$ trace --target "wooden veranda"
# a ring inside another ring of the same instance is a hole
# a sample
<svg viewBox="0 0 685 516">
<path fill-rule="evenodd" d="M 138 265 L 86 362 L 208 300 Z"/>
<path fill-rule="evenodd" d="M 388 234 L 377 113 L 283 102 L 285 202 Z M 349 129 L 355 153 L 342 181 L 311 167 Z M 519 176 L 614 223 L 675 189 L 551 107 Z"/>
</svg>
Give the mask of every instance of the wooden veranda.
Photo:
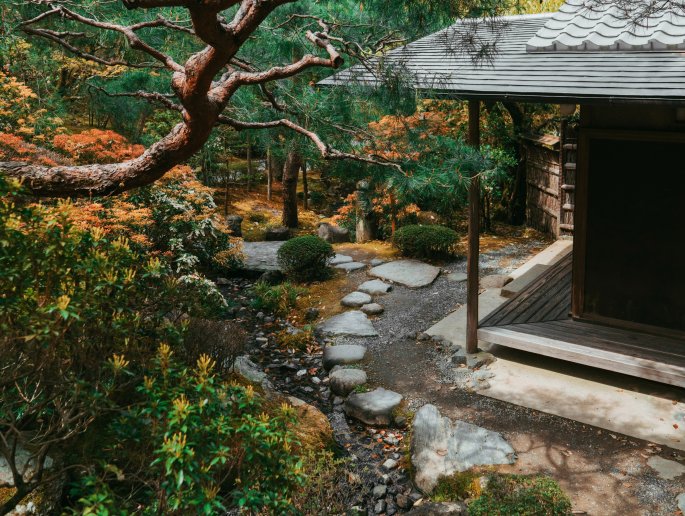
<svg viewBox="0 0 685 516">
<path fill-rule="evenodd" d="M 571 316 L 572 290 L 572 254 L 570 253 L 496 310 L 480 321 L 478 331 L 479 340 L 595 367 L 670 384 L 685 388 L 685 342 L 679 339 L 574 320 Z"/>
</svg>

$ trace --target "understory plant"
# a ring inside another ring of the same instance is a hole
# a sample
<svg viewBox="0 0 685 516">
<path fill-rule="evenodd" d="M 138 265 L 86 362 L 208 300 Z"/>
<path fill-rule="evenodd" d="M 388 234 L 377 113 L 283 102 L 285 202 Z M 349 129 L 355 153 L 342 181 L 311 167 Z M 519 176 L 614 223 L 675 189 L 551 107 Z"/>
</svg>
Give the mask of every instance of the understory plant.
<svg viewBox="0 0 685 516">
<path fill-rule="evenodd" d="M 277 285 L 271 285 L 262 281 L 258 281 L 254 287 L 254 298 L 251 305 L 258 310 L 265 310 L 279 316 L 285 317 L 293 309 L 297 306 L 297 302 L 299 298 L 307 293 L 306 289 L 297 286 L 288 281 Z"/>
<path fill-rule="evenodd" d="M 330 274 L 328 263 L 335 253 L 330 243 L 316 236 L 308 235 L 287 240 L 278 250 L 278 262 L 285 274 L 296 281 L 314 281 L 328 278 Z"/>
<path fill-rule="evenodd" d="M 455 251 L 455 246 L 458 241 L 458 234 L 453 230 L 444 226 L 436 225 L 408 225 L 398 229 L 393 236 L 393 243 L 400 251 L 403 255 L 417 258 L 448 257 L 454 255 Z"/>
</svg>

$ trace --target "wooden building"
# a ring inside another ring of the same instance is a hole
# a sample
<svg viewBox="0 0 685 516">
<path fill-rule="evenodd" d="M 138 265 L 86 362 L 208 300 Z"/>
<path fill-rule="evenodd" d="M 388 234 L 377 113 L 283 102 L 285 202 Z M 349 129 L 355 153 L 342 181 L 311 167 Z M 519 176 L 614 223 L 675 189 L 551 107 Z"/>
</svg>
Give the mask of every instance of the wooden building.
<svg viewBox="0 0 685 516">
<path fill-rule="evenodd" d="M 685 97 L 685 12 L 653 12 L 636 23 L 613 3 L 570 0 L 555 14 L 506 17 L 500 20 L 466 20 L 385 55 L 382 66 L 397 66 L 411 73 L 416 89 L 426 96 L 464 99 L 470 102 L 470 142 L 479 145 L 479 118 L 481 101 L 560 103 L 567 114 L 578 108 L 581 117 L 576 141 L 562 142 L 558 184 L 543 185 L 551 197 L 557 191 L 559 207 L 555 232 L 573 234 L 573 250 L 492 314 L 478 320 L 478 177 L 472 180 L 470 198 L 467 347 L 473 352 L 480 340 L 685 387 Z M 478 40 L 495 42 L 497 50 L 489 63 L 476 62 L 466 53 L 454 52 L 450 41 L 459 41 L 464 33 L 475 33 Z M 352 67 L 323 82 L 327 84 L 381 84 L 372 67 Z"/>
</svg>

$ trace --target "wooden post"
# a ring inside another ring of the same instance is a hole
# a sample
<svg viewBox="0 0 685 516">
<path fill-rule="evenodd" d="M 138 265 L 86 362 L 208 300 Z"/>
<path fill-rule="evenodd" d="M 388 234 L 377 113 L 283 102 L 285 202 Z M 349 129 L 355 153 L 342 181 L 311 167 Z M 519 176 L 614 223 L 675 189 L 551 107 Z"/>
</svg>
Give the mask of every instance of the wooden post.
<svg viewBox="0 0 685 516">
<path fill-rule="evenodd" d="M 307 170 L 307 164 L 304 160 L 302 167 L 303 192 L 303 207 L 304 211 L 309 209 L 308 197 L 309 197 L 308 183 Z"/>
<path fill-rule="evenodd" d="M 478 328 L 479 262 L 480 185 L 480 178 L 476 176 L 471 178 L 469 189 L 468 226 L 467 282 L 467 321 L 466 352 L 471 353 L 477 352 L 478 346 L 477 332 Z M 468 135 L 470 145 L 477 148 L 480 144 L 480 100 L 470 100 L 468 105 L 469 119 Z"/>
</svg>

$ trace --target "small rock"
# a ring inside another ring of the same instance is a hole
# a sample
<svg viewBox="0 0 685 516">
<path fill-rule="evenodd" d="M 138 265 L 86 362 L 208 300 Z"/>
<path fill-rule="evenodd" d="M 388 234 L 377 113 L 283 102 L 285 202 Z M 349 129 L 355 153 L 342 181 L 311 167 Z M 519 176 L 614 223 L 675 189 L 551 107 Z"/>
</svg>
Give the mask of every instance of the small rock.
<svg viewBox="0 0 685 516">
<path fill-rule="evenodd" d="M 681 512 L 681 513 L 685 514 L 685 493 L 680 493 L 676 498 L 676 503 L 678 508 Z"/>
<path fill-rule="evenodd" d="M 368 303 L 370 304 L 365 304 L 361 306 L 360 310 L 368 315 L 381 315 L 384 311 L 384 307 L 377 303 Z"/>
<path fill-rule="evenodd" d="M 353 506 L 346 511 L 346 516 L 367 516 L 367 512 L 360 506 Z"/>
<path fill-rule="evenodd" d="M 265 241 L 284 241 L 290 239 L 290 229 L 284 226 L 277 226 L 268 228 L 267 229 L 265 235 Z"/>
<path fill-rule="evenodd" d="M 379 499 L 387 495 L 387 486 L 386 486 L 382 484 L 378 484 L 380 485 L 376 485 L 373 489 L 372 495 L 374 499 Z"/>
<path fill-rule="evenodd" d="M 480 281 L 480 287 L 484 289 L 493 289 L 502 288 L 513 280 L 510 276 L 504 275 L 495 274 L 493 275 L 484 276 Z"/>
<path fill-rule="evenodd" d="M 408 422 L 406 417 L 403 415 L 399 415 L 395 416 L 394 421 L 395 425 L 399 428 L 404 428 L 406 427 Z"/>
<path fill-rule="evenodd" d="M 354 261 L 352 257 L 347 255 L 337 254 L 335 254 L 333 258 L 329 261 L 329 265 L 333 265 L 332 266 L 341 264 L 345 263 L 349 263 Z"/>
<path fill-rule="evenodd" d="M 471 369 L 476 369 L 492 363 L 497 359 L 490 353 L 481 351 L 473 354 L 466 354 L 466 362 L 467 366 Z"/>
<path fill-rule="evenodd" d="M 417 336 L 417 340 L 420 341 L 426 341 L 431 340 L 431 336 L 424 332 L 422 332 Z"/>
<path fill-rule="evenodd" d="M 334 365 L 353 364 L 362 361 L 366 354 L 367 349 L 365 346 L 357 345 L 339 345 L 335 346 L 328 346 L 324 349 L 323 356 L 323 367 L 327 370 L 331 369 Z"/>
<path fill-rule="evenodd" d="M 466 505 L 462 502 L 450 502 L 434 503 L 425 503 L 415 507 L 407 513 L 407 515 L 416 516 L 428 516 L 451 515 L 464 515 L 468 514 Z"/>
<path fill-rule="evenodd" d="M 226 225 L 231 233 L 233 237 L 242 237 L 242 226 L 243 218 L 236 214 L 226 215 Z"/>
<path fill-rule="evenodd" d="M 385 294 L 389 292 L 393 289 L 392 285 L 377 279 L 375 280 L 370 280 L 363 283 L 356 289 L 359 291 L 364 292 L 371 295 L 381 295 Z"/>
<path fill-rule="evenodd" d="M 366 372 L 360 369 L 340 369 L 330 374 L 329 376 L 331 389 L 335 394 L 342 396 L 346 396 L 357 387 L 366 383 L 367 379 L 367 375 Z"/>
<path fill-rule="evenodd" d="M 398 506 L 402 509 L 409 509 L 413 504 L 413 503 L 409 498 L 407 495 L 401 493 L 396 496 L 396 502 Z"/>
<path fill-rule="evenodd" d="M 462 282 L 467 280 L 467 275 L 466 273 L 456 272 L 457 273 L 452 273 L 447 275 L 446 277 L 448 281 L 455 282 Z"/>
<path fill-rule="evenodd" d="M 265 283 L 269 285 L 277 285 L 283 282 L 285 278 L 284 274 L 279 270 L 268 270 L 260 275 L 259 282 Z"/>
<path fill-rule="evenodd" d="M 344 402 L 344 398 L 337 396 L 335 396 L 333 400 L 333 404 L 336 405 L 342 405 Z"/>
<path fill-rule="evenodd" d="M 452 363 L 456 365 L 463 365 L 467 364 L 467 356 L 464 349 L 460 347 L 452 354 L 451 359 Z"/>
<path fill-rule="evenodd" d="M 370 295 L 362 292 L 355 291 L 347 295 L 342 299 L 340 303 L 344 306 L 356 308 L 371 303 L 372 299 Z"/>
<path fill-rule="evenodd" d="M 271 384 L 267 378 L 267 376 L 255 363 L 250 360 L 249 356 L 245 355 L 236 358 L 233 367 L 234 371 L 235 371 L 253 383 L 262 385 L 265 388 L 271 389 Z"/>
<path fill-rule="evenodd" d="M 685 466 L 678 462 L 666 459 L 656 455 L 654 455 L 647 460 L 647 464 L 653 469 L 655 470 L 658 476 L 666 480 L 672 480 L 685 474 Z"/>
<path fill-rule="evenodd" d="M 318 318 L 320 313 L 319 309 L 318 309 L 314 307 L 309 307 L 305 312 L 304 317 L 306 322 L 310 322 L 314 321 Z"/>
<path fill-rule="evenodd" d="M 362 269 L 366 267 L 366 264 L 359 262 L 348 262 L 350 263 L 345 263 L 339 264 L 334 266 L 335 268 L 343 270 L 349 273 L 358 270 Z"/>
<path fill-rule="evenodd" d="M 350 239 L 349 230 L 335 225 L 324 222 L 320 222 L 317 233 L 320 238 L 330 243 L 338 243 L 349 242 Z"/>
<path fill-rule="evenodd" d="M 321 383 L 321 379 L 315 376 L 311 378 L 312 383 L 316 384 L 314 385 L 319 385 Z"/>
<path fill-rule="evenodd" d="M 388 502 L 387 507 L 385 512 L 387 516 L 392 516 L 397 513 L 397 507 L 393 504 Z"/>
<path fill-rule="evenodd" d="M 305 369 L 300 369 L 302 370 L 298 370 L 296 374 L 297 377 L 301 377 L 307 374 L 307 370 Z"/>
<path fill-rule="evenodd" d="M 382 465 L 382 468 L 387 471 L 390 471 L 397 467 L 398 463 L 396 460 L 391 459 L 387 459 Z"/>
<path fill-rule="evenodd" d="M 353 393 L 347 399 L 344 405 L 344 409 L 348 416 L 353 417 L 369 425 L 389 425 L 392 420 L 392 413 L 400 404 L 403 398 L 400 394 L 382 388 L 378 388 L 373 391 L 364 393 Z"/>
<path fill-rule="evenodd" d="M 227 278 L 219 277 L 216 281 L 216 285 L 221 286 L 225 286 L 230 284 L 230 282 Z"/>
<path fill-rule="evenodd" d="M 384 500 L 378 500 L 374 507 L 374 512 L 377 514 L 382 514 L 386 511 L 387 505 L 386 501 Z"/>
</svg>

